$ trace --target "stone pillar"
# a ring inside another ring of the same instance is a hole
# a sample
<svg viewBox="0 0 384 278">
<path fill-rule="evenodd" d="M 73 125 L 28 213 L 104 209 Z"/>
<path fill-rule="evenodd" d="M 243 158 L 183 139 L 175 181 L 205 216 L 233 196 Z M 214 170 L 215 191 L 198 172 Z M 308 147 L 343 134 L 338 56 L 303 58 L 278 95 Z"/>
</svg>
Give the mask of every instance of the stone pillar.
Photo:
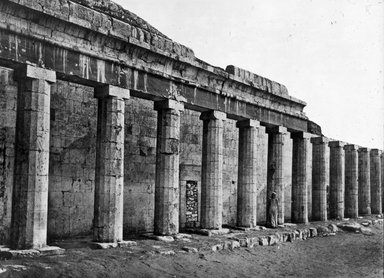
<svg viewBox="0 0 384 278">
<path fill-rule="evenodd" d="M 319 221 L 327 221 L 327 188 L 329 185 L 329 148 L 328 144 L 329 140 L 324 137 L 315 137 L 310 139 L 312 143 L 312 156 L 313 154 L 312 163 L 312 219 Z"/>
<path fill-rule="evenodd" d="M 226 113 L 215 111 L 208 111 L 201 114 L 200 119 L 203 120 L 203 134 L 201 186 L 201 227 L 207 229 L 221 229 L 222 225 L 222 184 L 223 150 L 223 139 L 224 121 L 226 118 Z"/>
<path fill-rule="evenodd" d="M 95 89 L 95 96 L 98 100 L 97 138 L 96 145 L 95 189 L 94 212 L 94 223 L 93 240 L 97 242 L 118 242 L 123 240 L 123 199 L 124 177 L 124 118 L 125 106 L 124 99 L 129 99 L 129 90 L 109 85 L 106 85 Z"/>
<path fill-rule="evenodd" d="M 359 148 L 358 151 L 358 205 L 359 215 L 371 215 L 371 205 L 370 178 L 370 159 L 369 154 L 370 150 L 367 148 Z"/>
<path fill-rule="evenodd" d="M 308 200 L 307 189 L 308 181 L 307 183 L 308 169 L 307 164 L 309 159 L 308 156 L 310 155 L 308 150 L 310 147 L 310 134 L 303 132 L 292 133 L 293 145 L 292 175 L 292 221 L 298 223 L 308 223 Z"/>
<path fill-rule="evenodd" d="M 184 105 L 174 100 L 156 101 L 154 108 L 158 111 L 157 132 L 157 145 L 156 168 L 155 191 L 155 206 L 154 233 L 160 235 L 171 235 L 179 233 L 179 171 L 180 127 L 180 114 L 184 109 Z"/>
<path fill-rule="evenodd" d="M 257 218 L 257 161 L 258 157 L 257 144 L 258 130 L 260 123 L 254 120 L 245 120 L 237 122 L 236 126 L 239 128 L 239 142 L 238 165 L 238 179 L 237 202 L 237 225 L 240 227 L 255 227 Z"/>
<path fill-rule="evenodd" d="M 345 154 L 345 217 L 352 218 L 358 218 L 358 153 L 357 155 L 358 146 L 349 144 L 344 146 Z"/>
<path fill-rule="evenodd" d="M 382 201 L 382 212 L 384 212 L 384 153 L 382 150 L 381 155 L 381 185 Z"/>
<path fill-rule="evenodd" d="M 12 203 L 11 238 L 11 248 L 16 249 L 40 248 L 46 245 L 47 230 L 49 159 L 50 117 L 50 98 L 51 88 L 50 84 L 56 82 L 56 72 L 36 67 L 30 65 L 26 65 L 15 73 L 19 84 L 17 104 L 16 137 L 15 149 L 16 153 L 15 160 L 14 185 Z"/>
<path fill-rule="evenodd" d="M 345 178 L 345 153 L 344 149 L 345 143 L 338 141 L 329 141 L 330 153 L 330 209 L 330 218 L 337 219 L 344 219 L 344 196 L 345 192 L 344 188 Z"/>
<path fill-rule="evenodd" d="M 276 192 L 277 198 L 279 203 L 278 216 L 278 223 L 283 225 L 284 221 L 284 208 L 285 204 L 284 191 L 284 174 L 283 169 L 286 162 L 284 160 L 284 148 L 286 148 L 285 141 L 289 134 L 286 128 L 281 126 L 277 126 L 270 129 L 268 129 L 268 160 L 267 183 L 267 220 L 268 218 L 268 213 L 269 209 L 268 204 L 272 194 L 272 192 Z"/>
<path fill-rule="evenodd" d="M 381 214 L 382 212 L 381 179 L 381 164 L 380 157 L 381 153 L 380 150 L 376 149 L 372 149 L 370 152 L 370 176 L 371 198 L 371 213 L 374 214 Z"/>
</svg>

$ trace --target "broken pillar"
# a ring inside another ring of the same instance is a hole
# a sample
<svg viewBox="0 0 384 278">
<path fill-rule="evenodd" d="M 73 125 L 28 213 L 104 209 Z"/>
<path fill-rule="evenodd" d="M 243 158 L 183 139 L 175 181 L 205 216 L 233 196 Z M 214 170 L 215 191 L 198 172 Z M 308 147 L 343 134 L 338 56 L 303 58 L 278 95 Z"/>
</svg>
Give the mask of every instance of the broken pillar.
<svg viewBox="0 0 384 278">
<path fill-rule="evenodd" d="M 337 219 L 344 219 L 344 199 L 345 167 L 345 153 L 344 149 L 345 143 L 338 141 L 329 141 L 330 153 L 330 208 L 329 206 L 330 214 L 330 218 Z"/>
<path fill-rule="evenodd" d="M 223 206 L 222 201 L 222 180 L 223 158 L 223 139 L 224 121 L 226 118 L 226 114 L 218 111 L 208 111 L 201 114 L 200 119 L 203 120 L 203 134 L 202 157 L 201 188 L 201 227 L 207 229 L 221 229 L 222 225 L 222 210 Z"/>
<path fill-rule="evenodd" d="M 328 144 L 329 140 L 324 137 L 315 137 L 310 139 L 312 144 L 312 206 L 312 219 L 319 221 L 327 221 L 327 187 L 329 187 L 329 148 Z"/>
<path fill-rule="evenodd" d="M 358 156 L 357 149 L 358 151 L 358 146 L 350 144 L 344 146 L 345 154 L 345 213 L 345 217 L 352 218 L 358 218 Z"/>
<path fill-rule="evenodd" d="M 239 129 L 239 140 L 238 147 L 239 145 L 238 162 L 238 179 L 237 202 L 237 225 L 240 227 L 255 227 L 257 218 L 257 161 L 258 157 L 257 144 L 258 130 L 260 123 L 255 120 L 245 120 L 241 121 L 238 121 L 236 125 Z"/>
<path fill-rule="evenodd" d="M 370 154 L 369 156 L 370 149 L 366 148 L 359 148 L 358 151 L 358 191 L 359 191 L 358 195 L 358 199 L 359 215 L 371 215 L 371 206 L 370 177 Z"/>
<path fill-rule="evenodd" d="M 158 235 L 171 235 L 179 233 L 179 162 L 180 140 L 180 115 L 184 108 L 183 104 L 174 100 L 155 101 L 154 109 L 158 111 L 157 126 L 156 170 L 155 187 L 155 200 L 154 233 Z"/>
<path fill-rule="evenodd" d="M 284 160 L 285 156 L 284 157 L 285 148 L 287 148 L 286 140 L 289 140 L 289 134 L 286 128 L 281 126 L 277 126 L 272 128 L 268 129 L 268 159 L 267 182 L 267 216 L 269 211 L 268 204 L 268 200 L 271 198 L 272 192 L 276 192 L 276 196 L 278 200 L 279 204 L 278 213 L 278 223 L 283 225 L 285 216 L 284 215 L 285 198 L 284 197 L 284 167 L 286 163 Z"/>
<path fill-rule="evenodd" d="M 46 246 L 47 226 L 48 200 L 49 150 L 50 126 L 50 108 L 51 84 L 56 82 L 56 72 L 41 68 L 29 65 L 25 65 L 15 72 L 18 83 L 17 115 L 16 128 L 14 185 L 13 189 L 11 229 L 11 248 L 18 249 L 40 248 Z"/>
<path fill-rule="evenodd" d="M 94 214 L 93 240 L 97 242 L 118 242 L 123 240 L 123 199 L 124 177 L 124 120 L 125 104 L 124 100 L 129 98 L 129 90 L 109 85 L 106 85 L 101 87 L 95 88 L 95 97 L 98 98 L 98 108 L 96 150 L 95 187 Z"/>
<path fill-rule="evenodd" d="M 381 186 L 381 164 L 380 157 L 381 153 L 380 150 L 376 149 L 371 149 L 370 154 L 370 176 L 371 198 L 371 213 L 374 214 L 381 214 L 382 212 L 382 198 L 381 193 L 382 195 Z"/>
<path fill-rule="evenodd" d="M 308 181 L 307 183 L 308 175 L 308 169 L 307 164 L 309 161 L 310 138 L 309 134 L 305 132 L 296 132 L 291 135 L 293 142 L 292 174 L 292 221 L 296 223 L 308 223 L 308 199 L 307 191 Z"/>
</svg>

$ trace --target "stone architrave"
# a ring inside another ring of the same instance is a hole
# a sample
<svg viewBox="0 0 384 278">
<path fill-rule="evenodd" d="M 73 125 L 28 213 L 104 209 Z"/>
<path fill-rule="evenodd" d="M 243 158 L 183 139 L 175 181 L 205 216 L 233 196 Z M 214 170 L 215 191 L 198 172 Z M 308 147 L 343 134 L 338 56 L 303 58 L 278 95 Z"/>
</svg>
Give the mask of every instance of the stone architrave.
<svg viewBox="0 0 384 278">
<path fill-rule="evenodd" d="M 308 170 L 307 164 L 309 161 L 310 138 L 310 134 L 305 132 L 299 132 L 295 133 L 292 133 L 293 145 L 292 175 L 292 221 L 296 223 L 308 223 L 308 199 L 307 190 L 308 184 L 307 180 L 309 175 Z"/>
<path fill-rule="evenodd" d="M 289 140 L 289 134 L 286 128 L 281 126 L 277 126 L 270 129 L 268 129 L 268 153 L 267 188 L 267 200 L 270 199 L 273 192 L 276 192 L 276 196 L 278 200 L 279 205 L 278 210 L 278 224 L 284 224 L 285 215 L 284 206 L 285 208 L 284 187 L 284 170 L 285 164 L 284 157 L 285 159 L 284 153 L 287 147 L 286 140 Z M 269 210 L 267 201 L 267 215 Z"/>
<path fill-rule="evenodd" d="M 201 190 L 201 227 L 207 229 L 222 229 L 222 211 L 223 207 L 222 198 L 222 184 L 223 152 L 223 138 L 224 122 L 226 118 L 226 113 L 215 111 L 208 111 L 201 114 L 200 119 L 203 120 L 203 134 L 202 157 Z"/>
<path fill-rule="evenodd" d="M 358 218 L 358 156 L 357 149 L 358 151 L 358 146 L 350 144 L 344 146 L 345 154 L 345 213 L 345 217 L 352 218 Z"/>
<path fill-rule="evenodd" d="M 257 217 L 257 163 L 258 155 L 257 146 L 258 130 L 260 123 L 255 120 L 245 120 L 241 121 L 238 121 L 236 125 L 239 129 L 239 138 L 238 169 L 238 179 L 237 202 L 237 226 L 242 227 L 256 227 Z"/>
<path fill-rule="evenodd" d="M 155 185 L 155 208 L 154 233 L 158 235 L 171 235 L 179 233 L 179 162 L 180 140 L 180 114 L 184 109 L 183 104 L 174 100 L 166 100 L 155 102 L 154 108 L 158 111 L 157 132 L 156 174 Z"/>
<path fill-rule="evenodd" d="M 344 219 L 344 205 L 345 183 L 345 153 L 344 149 L 345 143 L 338 141 L 329 141 L 330 153 L 330 207 L 329 206 L 330 214 L 330 218 L 337 219 Z"/>
<path fill-rule="evenodd" d="M 327 221 L 327 188 L 329 185 L 329 147 L 328 145 L 329 139 L 322 137 L 315 137 L 310 139 L 312 144 L 312 156 L 313 154 L 312 163 L 312 219 L 319 221 Z"/>
<path fill-rule="evenodd" d="M 371 215 L 371 205 L 370 176 L 370 154 L 369 156 L 370 149 L 366 148 L 359 148 L 358 151 L 358 192 L 359 190 L 358 197 L 358 205 L 359 215 Z"/>
<path fill-rule="evenodd" d="M 382 212 L 382 204 L 381 177 L 381 161 L 380 159 L 381 151 L 377 149 L 371 149 L 370 154 L 370 176 L 371 198 L 371 213 L 374 214 L 381 214 Z"/>
<path fill-rule="evenodd" d="M 50 119 L 50 108 L 51 84 L 56 82 L 56 72 L 29 65 L 25 65 L 15 72 L 18 83 L 17 120 L 16 124 L 15 163 L 14 183 L 12 205 L 11 236 L 11 248 L 18 249 L 40 248 L 46 246 L 47 228 L 48 197 L 49 157 Z"/>
<path fill-rule="evenodd" d="M 129 98 L 130 94 L 129 90 L 110 85 L 106 85 L 101 87 L 95 88 L 95 96 L 98 100 L 97 136 L 96 147 L 95 189 L 93 240 L 96 242 L 119 242 L 123 240 L 123 204 L 124 174 L 124 120 L 125 104 L 124 100 Z"/>
</svg>

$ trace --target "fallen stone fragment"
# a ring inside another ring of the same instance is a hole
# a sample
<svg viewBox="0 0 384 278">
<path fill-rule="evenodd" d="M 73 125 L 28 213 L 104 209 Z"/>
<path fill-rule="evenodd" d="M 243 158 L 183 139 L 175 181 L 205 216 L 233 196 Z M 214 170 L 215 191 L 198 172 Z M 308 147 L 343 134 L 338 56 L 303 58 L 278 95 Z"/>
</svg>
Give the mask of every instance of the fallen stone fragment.
<svg viewBox="0 0 384 278">
<path fill-rule="evenodd" d="M 231 249 L 232 243 L 231 241 L 225 241 L 223 247 L 224 251 L 225 250 Z"/>
<path fill-rule="evenodd" d="M 375 234 L 372 230 L 371 228 L 362 227 L 361 226 L 360 231 L 363 235 L 368 235 L 370 236 Z"/>
<path fill-rule="evenodd" d="M 337 226 L 334 224 L 329 224 L 328 227 L 331 232 L 337 232 L 338 230 Z"/>
<path fill-rule="evenodd" d="M 320 236 L 322 236 L 331 232 L 330 231 L 328 228 L 328 227 L 323 226 L 319 226 L 315 229 L 317 229 L 317 234 Z"/>
<path fill-rule="evenodd" d="M 284 227 L 296 227 L 297 225 L 298 224 L 290 223 L 284 223 L 284 225 L 283 223 Z"/>
<path fill-rule="evenodd" d="M 65 249 L 59 248 L 61 247 L 53 246 L 47 246 L 45 247 L 44 247 L 37 249 L 43 257 L 44 256 L 61 255 L 65 253 Z"/>
<path fill-rule="evenodd" d="M 368 222 L 362 222 L 361 225 L 365 227 L 367 227 L 371 224 Z"/>
<path fill-rule="evenodd" d="M 360 232 L 360 228 L 362 227 L 361 225 L 355 222 L 351 222 L 353 223 L 341 223 L 338 227 L 343 230 L 345 231 L 354 232 Z"/>
<path fill-rule="evenodd" d="M 158 254 L 165 255 L 171 255 L 171 256 L 175 255 L 175 252 L 172 250 L 160 250 L 156 252 L 160 253 Z"/>
<path fill-rule="evenodd" d="M 269 236 L 268 237 L 268 244 L 271 246 L 276 245 L 278 244 L 278 240 L 276 236 L 275 235 L 271 235 Z"/>
<path fill-rule="evenodd" d="M 259 237 L 259 245 L 263 246 L 267 246 L 269 243 L 268 237 Z"/>
<path fill-rule="evenodd" d="M 316 228 L 310 227 L 312 228 L 309 228 L 310 233 L 310 237 L 313 237 L 311 238 L 316 237 L 317 237 L 318 233 Z"/>
<path fill-rule="evenodd" d="M 237 241 L 231 241 L 231 249 L 233 250 L 237 248 L 240 248 L 240 243 Z"/>
<path fill-rule="evenodd" d="M 90 245 L 91 248 L 94 249 L 106 249 L 115 248 L 119 245 L 116 243 L 109 243 L 95 242 L 91 242 Z"/>
<path fill-rule="evenodd" d="M 198 253 L 198 249 L 193 247 L 185 246 L 181 248 L 183 249 L 181 250 L 183 250 L 189 253 Z"/>
<path fill-rule="evenodd" d="M 247 247 L 247 238 L 240 238 L 242 239 L 238 239 L 239 243 L 241 247 Z"/>
<path fill-rule="evenodd" d="M 11 259 L 24 258 L 28 258 L 37 257 L 41 255 L 41 254 L 38 250 L 32 249 L 28 249 L 24 250 L 14 250 L 4 251 L 0 252 L 0 258 L 3 259 Z"/>
<path fill-rule="evenodd" d="M 188 239 L 192 238 L 192 235 L 188 234 L 181 233 L 174 235 L 174 238 L 177 239 L 183 239 L 187 238 Z"/>
<path fill-rule="evenodd" d="M 218 251 L 223 250 L 224 247 L 223 244 L 217 244 L 211 247 L 211 250 L 215 252 Z"/>
<path fill-rule="evenodd" d="M 126 248 L 134 246 L 137 246 L 137 243 L 133 241 L 120 241 L 122 242 L 118 242 L 118 247 L 122 248 Z"/>
</svg>

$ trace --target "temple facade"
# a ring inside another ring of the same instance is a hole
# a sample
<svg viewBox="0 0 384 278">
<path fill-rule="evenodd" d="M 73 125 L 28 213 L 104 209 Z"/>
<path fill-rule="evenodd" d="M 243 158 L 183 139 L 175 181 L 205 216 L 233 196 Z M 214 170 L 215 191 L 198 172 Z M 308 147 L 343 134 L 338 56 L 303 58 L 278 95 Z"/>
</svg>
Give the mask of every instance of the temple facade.
<svg viewBox="0 0 384 278">
<path fill-rule="evenodd" d="M 15 249 L 40 248 L 46 246 L 49 239 L 91 234 L 95 242 L 120 242 L 126 234 L 153 233 L 159 235 L 173 235 L 188 228 L 217 229 L 227 226 L 252 227 L 267 222 L 268 200 L 274 191 L 279 202 L 278 223 L 290 222 L 299 223 L 331 219 L 355 218 L 360 215 L 381 214 L 383 209 L 383 151 L 334 140 L 323 135 L 319 126 L 308 119 L 304 112 L 306 103 L 289 95 L 284 85 L 231 65 L 222 70 L 196 58 L 192 50 L 173 41 L 140 18 L 110 1 L 85 0 L 2 0 L 0 4 L 0 243 Z"/>
</svg>

